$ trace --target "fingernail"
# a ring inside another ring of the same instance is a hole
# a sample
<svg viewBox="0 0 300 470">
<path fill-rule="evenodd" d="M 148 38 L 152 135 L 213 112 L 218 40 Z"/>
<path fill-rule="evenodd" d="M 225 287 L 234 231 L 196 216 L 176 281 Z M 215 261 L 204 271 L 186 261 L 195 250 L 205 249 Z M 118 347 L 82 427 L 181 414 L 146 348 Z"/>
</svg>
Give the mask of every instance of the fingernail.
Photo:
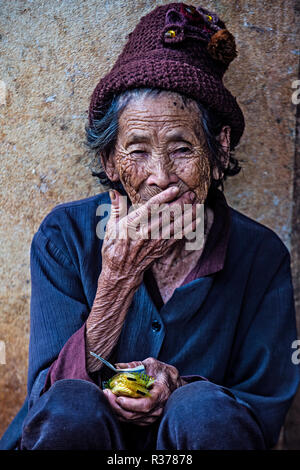
<svg viewBox="0 0 300 470">
<path fill-rule="evenodd" d="M 115 192 L 113 190 L 109 190 L 109 195 L 111 200 L 115 200 L 116 198 Z"/>
<path fill-rule="evenodd" d="M 180 189 L 179 188 L 175 186 L 173 187 L 171 187 L 171 192 L 175 193 L 176 192 Z"/>
</svg>

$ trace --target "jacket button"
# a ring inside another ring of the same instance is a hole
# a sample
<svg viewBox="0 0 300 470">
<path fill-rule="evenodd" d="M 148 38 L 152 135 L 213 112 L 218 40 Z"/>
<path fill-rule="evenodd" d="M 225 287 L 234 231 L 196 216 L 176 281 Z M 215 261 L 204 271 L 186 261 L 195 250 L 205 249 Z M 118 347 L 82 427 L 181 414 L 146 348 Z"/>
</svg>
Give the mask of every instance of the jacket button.
<svg viewBox="0 0 300 470">
<path fill-rule="evenodd" d="M 152 330 L 156 332 L 160 331 L 161 327 L 161 324 L 157 321 L 153 321 L 152 326 Z"/>
</svg>

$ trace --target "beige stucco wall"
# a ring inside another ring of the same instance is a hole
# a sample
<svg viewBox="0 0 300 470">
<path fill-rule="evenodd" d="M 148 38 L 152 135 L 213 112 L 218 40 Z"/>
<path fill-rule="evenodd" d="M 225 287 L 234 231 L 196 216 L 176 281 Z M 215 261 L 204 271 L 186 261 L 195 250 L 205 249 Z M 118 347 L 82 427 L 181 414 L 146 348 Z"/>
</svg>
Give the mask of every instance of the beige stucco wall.
<svg viewBox="0 0 300 470">
<path fill-rule="evenodd" d="M 16 413 L 26 394 L 27 355 L 29 336 L 29 311 L 30 289 L 29 252 L 32 237 L 45 215 L 57 204 L 96 194 L 101 189 L 90 175 L 90 156 L 84 146 L 84 128 L 91 93 L 99 79 L 113 63 L 124 44 L 126 35 L 135 25 L 141 16 L 166 1 L 128 0 L 13 0 L 0 0 L 0 137 L 1 147 L 0 206 L 1 222 L 0 237 L 0 339 L 6 345 L 6 364 L 0 365 L 0 436 Z M 242 173 L 226 183 L 226 195 L 232 206 L 275 230 L 290 250 L 292 219 L 295 107 L 291 102 L 292 83 L 297 77 L 298 58 L 293 0 L 253 1 L 204 1 L 202 5 L 218 12 L 237 39 L 239 56 L 232 64 L 225 81 L 238 100 L 245 114 L 246 131 L 235 156 L 244 160 Z"/>
</svg>

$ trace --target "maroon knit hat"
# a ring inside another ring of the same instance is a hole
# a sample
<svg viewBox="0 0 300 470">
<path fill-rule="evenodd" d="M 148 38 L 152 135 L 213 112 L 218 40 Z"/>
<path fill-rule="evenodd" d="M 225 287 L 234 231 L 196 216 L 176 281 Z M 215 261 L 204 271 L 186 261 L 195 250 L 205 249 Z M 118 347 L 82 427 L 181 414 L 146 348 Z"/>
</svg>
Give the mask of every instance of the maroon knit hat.
<svg viewBox="0 0 300 470">
<path fill-rule="evenodd" d="M 100 119 L 114 96 L 128 89 L 144 87 L 157 88 L 176 92 L 183 94 L 200 102 L 207 108 L 215 111 L 222 117 L 224 124 L 228 124 L 231 128 L 231 148 L 235 148 L 241 137 L 245 126 L 243 114 L 236 100 L 223 84 L 222 78 L 230 63 L 237 55 L 234 38 L 216 14 L 201 7 L 196 8 L 182 3 L 172 3 L 157 8 L 142 18 L 132 33 L 129 34 L 127 43 L 111 71 L 100 80 L 92 95 L 89 111 L 89 124 L 93 125 L 93 120 Z"/>
</svg>

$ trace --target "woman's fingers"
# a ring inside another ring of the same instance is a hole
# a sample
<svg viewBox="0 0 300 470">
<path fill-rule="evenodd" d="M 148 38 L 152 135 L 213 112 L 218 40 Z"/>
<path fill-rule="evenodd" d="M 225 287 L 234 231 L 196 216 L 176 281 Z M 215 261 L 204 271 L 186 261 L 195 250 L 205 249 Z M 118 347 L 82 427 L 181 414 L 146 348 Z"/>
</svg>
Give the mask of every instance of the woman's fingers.
<svg viewBox="0 0 300 470">
<path fill-rule="evenodd" d="M 163 411 L 163 407 L 159 406 L 153 410 L 145 411 L 136 411 L 131 409 L 127 409 L 122 406 L 118 400 L 120 397 L 115 396 L 110 390 L 106 389 L 103 392 L 114 411 L 117 415 L 121 421 L 128 422 L 133 422 L 136 424 L 142 423 L 149 424 L 157 419 L 161 415 Z M 130 400 L 137 402 L 144 399 L 136 398 Z"/>
<path fill-rule="evenodd" d="M 146 415 L 142 415 L 132 420 L 132 421 L 135 425 L 142 426 L 149 426 L 149 425 L 154 423 L 159 418 L 160 418 L 163 413 L 163 407 L 157 409 L 150 414 Z M 127 421 L 123 418 L 120 419 L 124 422 L 126 422 Z"/>
<path fill-rule="evenodd" d="M 149 413 L 154 407 L 155 403 L 152 401 L 150 397 L 140 398 L 121 397 L 117 397 L 116 402 L 123 410 L 130 411 L 136 413 Z"/>
<path fill-rule="evenodd" d="M 126 203 L 127 198 L 123 196 L 116 190 L 110 190 L 109 192 L 111 200 L 111 217 L 117 219 L 117 221 L 121 218 L 127 215 L 127 201 Z"/>
<path fill-rule="evenodd" d="M 139 224 L 144 222 L 157 206 L 158 207 L 163 204 L 171 201 L 178 195 L 179 188 L 174 186 L 170 187 L 149 199 L 145 204 L 139 205 L 136 209 L 131 211 L 128 216 L 129 223 Z"/>
<path fill-rule="evenodd" d="M 179 187 L 170 187 L 150 199 L 144 204 L 128 213 L 127 206 L 127 199 L 115 190 L 111 193 L 111 212 L 102 249 L 103 260 L 113 271 L 117 267 L 129 275 L 136 276 L 137 268 L 139 273 L 144 271 L 154 259 L 161 257 L 177 240 L 185 237 L 190 240 L 199 238 L 198 233 L 193 233 L 202 218 L 196 220 L 197 204 L 192 202 L 194 194 L 190 191 L 182 194 L 180 198 L 176 199 L 179 191 Z M 197 245 L 192 244 L 190 250 Z"/>
<path fill-rule="evenodd" d="M 149 391 L 150 391 L 151 397 L 137 398 L 125 397 L 121 396 L 116 399 L 117 404 L 125 410 L 130 411 L 137 413 L 151 413 L 159 407 L 163 406 L 168 396 L 168 392 L 163 384 L 154 382 L 154 384 Z"/>
<path fill-rule="evenodd" d="M 120 231 L 119 222 L 122 219 L 127 216 L 127 198 L 121 195 L 118 191 L 114 190 L 110 190 L 109 193 L 111 201 L 111 206 L 110 215 L 109 219 L 107 223 L 107 227 L 106 231 L 109 238 L 119 238 Z"/>
<path fill-rule="evenodd" d="M 163 191 L 149 199 L 145 204 L 145 207 L 149 208 L 154 204 L 161 204 L 166 203 L 171 201 L 178 195 L 179 189 L 178 187 L 174 186 L 172 186 Z"/>
<path fill-rule="evenodd" d="M 127 206 L 126 197 L 121 196 L 116 190 L 110 190 L 111 200 L 111 215 L 108 223 L 110 230 L 115 229 L 116 238 L 129 238 L 133 240 L 144 239 L 162 239 L 169 238 L 175 234 L 174 239 L 183 238 L 182 230 L 191 216 L 192 220 L 196 215 L 196 204 L 191 203 L 194 195 L 191 191 L 184 193 L 183 197 L 180 201 L 174 200 L 180 188 L 173 186 L 152 197 L 146 203 L 131 211 L 127 215 Z M 110 239 L 112 237 L 110 232 Z"/>
<path fill-rule="evenodd" d="M 140 365 L 142 365 L 142 361 L 131 361 L 133 362 L 125 363 L 116 363 L 115 366 L 118 369 L 132 368 L 136 367 Z"/>
<path fill-rule="evenodd" d="M 172 206 L 165 204 L 152 206 L 151 214 L 143 220 L 139 218 L 139 224 L 135 224 L 138 231 L 134 235 L 134 239 L 150 239 L 154 240 L 163 239 L 167 239 L 173 237 L 177 239 L 179 238 L 183 238 L 183 228 L 191 221 L 196 218 L 196 204 L 181 204 L 177 204 Z"/>
<path fill-rule="evenodd" d="M 117 401 L 118 397 L 109 390 L 106 388 L 103 392 L 105 395 L 111 406 L 117 415 L 122 417 L 127 420 L 132 420 L 138 417 L 136 413 L 135 412 L 130 410 L 130 411 L 126 410 L 122 407 L 120 405 Z"/>
</svg>

